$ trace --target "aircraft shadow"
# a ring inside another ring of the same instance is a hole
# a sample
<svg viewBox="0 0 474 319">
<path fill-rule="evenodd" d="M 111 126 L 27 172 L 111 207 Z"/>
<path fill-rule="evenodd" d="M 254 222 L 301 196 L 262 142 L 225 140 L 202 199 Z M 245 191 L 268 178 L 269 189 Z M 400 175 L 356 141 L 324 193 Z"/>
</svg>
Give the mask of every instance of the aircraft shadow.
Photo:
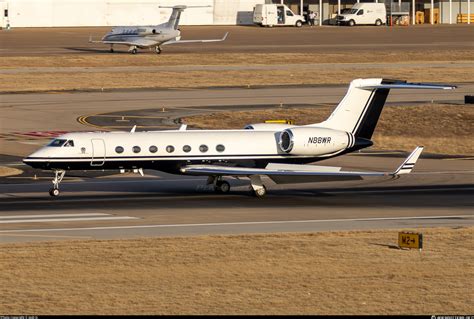
<svg viewBox="0 0 474 319">
<path fill-rule="evenodd" d="M 87 48 L 67 47 L 63 47 L 63 49 L 72 51 L 83 52 L 97 53 L 110 54 L 131 54 L 127 51 L 118 51 L 114 49 L 114 53 L 110 53 L 109 49 Z"/>
</svg>

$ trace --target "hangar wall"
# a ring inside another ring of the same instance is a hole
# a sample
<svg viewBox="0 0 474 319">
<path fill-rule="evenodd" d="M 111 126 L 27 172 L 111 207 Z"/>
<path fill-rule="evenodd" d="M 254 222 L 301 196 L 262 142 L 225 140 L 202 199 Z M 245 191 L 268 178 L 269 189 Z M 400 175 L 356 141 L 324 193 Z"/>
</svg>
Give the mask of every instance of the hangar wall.
<svg viewBox="0 0 474 319">
<path fill-rule="evenodd" d="M 185 4 L 190 6 L 199 5 L 212 7 L 186 9 L 181 15 L 181 25 L 244 24 L 251 24 L 253 7 L 258 3 L 264 3 L 266 0 L 141 0 L 137 1 L 129 0 L 0 0 L 0 8 L 3 17 L 0 21 L 2 28 L 8 24 L 12 27 L 50 27 L 73 26 L 118 26 L 159 24 L 168 20 L 171 10 L 167 8 L 159 8 L 159 6 L 169 6 Z M 8 16 L 4 15 L 6 9 Z"/>
</svg>

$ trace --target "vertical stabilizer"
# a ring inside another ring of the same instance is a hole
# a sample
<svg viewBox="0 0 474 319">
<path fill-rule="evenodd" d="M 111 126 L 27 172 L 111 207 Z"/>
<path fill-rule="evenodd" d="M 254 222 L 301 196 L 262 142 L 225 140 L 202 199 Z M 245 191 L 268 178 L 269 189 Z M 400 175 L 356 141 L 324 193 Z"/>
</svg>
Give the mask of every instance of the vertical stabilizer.
<svg viewBox="0 0 474 319">
<path fill-rule="evenodd" d="M 398 88 L 405 89 L 453 89 L 457 87 L 453 86 L 433 84 L 413 83 L 407 83 L 406 81 L 375 78 L 373 79 L 357 79 L 352 81 L 346 94 L 333 112 L 326 121 L 318 124 L 312 124 L 315 126 L 325 127 L 352 133 L 356 137 L 362 138 L 370 140 L 372 136 L 390 90 Z"/>
</svg>

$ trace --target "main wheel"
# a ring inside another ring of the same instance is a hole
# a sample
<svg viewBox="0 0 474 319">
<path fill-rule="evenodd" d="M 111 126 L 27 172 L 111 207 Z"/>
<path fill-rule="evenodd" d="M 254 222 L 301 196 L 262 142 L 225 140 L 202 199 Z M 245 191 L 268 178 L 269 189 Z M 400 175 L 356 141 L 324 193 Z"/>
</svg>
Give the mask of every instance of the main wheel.
<svg viewBox="0 0 474 319">
<path fill-rule="evenodd" d="M 226 181 L 220 181 L 216 183 L 215 187 L 215 191 L 218 193 L 228 193 L 230 190 L 230 184 Z"/>
<path fill-rule="evenodd" d="M 302 27 L 303 23 L 302 25 L 302 21 L 298 20 L 295 25 L 297 27 Z"/>
<path fill-rule="evenodd" d="M 133 54 L 137 54 L 138 50 L 135 48 L 131 50 L 132 55 Z"/>
<path fill-rule="evenodd" d="M 112 53 L 114 53 L 114 49 L 112 48 L 110 48 L 109 52 Z"/>
<path fill-rule="evenodd" d="M 58 188 L 51 188 L 49 192 L 50 196 L 55 197 L 59 196 L 60 192 Z"/>
<path fill-rule="evenodd" d="M 156 54 L 161 54 L 161 49 L 159 47 L 155 47 L 155 50 Z"/>
<path fill-rule="evenodd" d="M 263 185 L 262 187 L 255 190 L 253 190 L 254 195 L 259 198 L 261 198 L 265 196 L 267 192 L 266 189 L 267 188 Z"/>
<path fill-rule="evenodd" d="M 352 27 L 353 26 L 355 26 L 355 21 L 354 20 L 350 20 L 348 23 L 348 25 Z"/>
<path fill-rule="evenodd" d="M 379 19 L 377 19 L 375 23 L 376 26 L 381 26 L 382 25 L 382 21 Z"/>
</svg>

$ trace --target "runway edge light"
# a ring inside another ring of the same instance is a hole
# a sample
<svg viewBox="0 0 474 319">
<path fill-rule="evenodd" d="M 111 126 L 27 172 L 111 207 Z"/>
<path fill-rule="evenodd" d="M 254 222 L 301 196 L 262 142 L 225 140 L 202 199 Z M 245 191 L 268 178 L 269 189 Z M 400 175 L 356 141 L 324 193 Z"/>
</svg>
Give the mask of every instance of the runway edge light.
<svg viewBox="0 0 474 319">
<path fill-rule="evenodd" d="M 421 250 L 423 247 L 423 234 L 421 233 L 407 232 L 399 232 L 398 235 L 398 244 L 399 248 L 417 249 Z"/>
</svg>

